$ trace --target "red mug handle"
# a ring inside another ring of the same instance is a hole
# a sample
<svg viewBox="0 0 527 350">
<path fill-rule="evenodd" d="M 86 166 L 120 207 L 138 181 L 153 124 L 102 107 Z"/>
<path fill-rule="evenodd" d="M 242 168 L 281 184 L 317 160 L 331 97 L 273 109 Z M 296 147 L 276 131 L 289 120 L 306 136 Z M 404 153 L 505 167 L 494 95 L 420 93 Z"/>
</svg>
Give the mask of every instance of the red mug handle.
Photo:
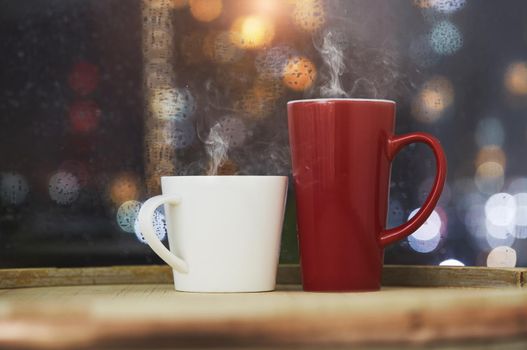
<svg viewBox="0 0 527 350">
<path fill-rule="evenodd" d="M 387 151 L 389 160 L 392 161 L 397 153 L 405 146 L 414 143 L 423 143 L 429 146 L 433 151 L 436 161 L 436 176 L 431 191 L 426 200 L 416 215 L 412 217 L 409 221 L 397 227 L 385 230 L 380 234 L 380 243 L 382 247 L 404 238 L 416 231 L 428 218 L 432 213 L 439 199 L 445 182 L 447 170 L 447 165 L 446 158 L 439 142 L 435 137 L 425 133 L 412 133 L 388 138 Z"/>
</svg>

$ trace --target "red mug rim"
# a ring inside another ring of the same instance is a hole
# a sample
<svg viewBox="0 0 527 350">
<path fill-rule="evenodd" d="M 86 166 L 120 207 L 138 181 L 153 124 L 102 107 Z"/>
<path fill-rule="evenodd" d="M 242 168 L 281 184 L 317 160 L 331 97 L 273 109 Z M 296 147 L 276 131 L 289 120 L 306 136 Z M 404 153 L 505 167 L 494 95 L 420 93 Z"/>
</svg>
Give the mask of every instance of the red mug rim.
<svg viewBox="0 0 527 350">
<path fill-rule="evenodd" d="M 317 98 L 313 99 L 304 99 L 288 101 L 287 105 L 291 104 L 300 103 L 319 103 L 336 102 L 340 101 L 349 102 L 366 102 L 385 103 L 396 104 L 396 102 L 392 100 L 382 99 L 376 99 L 356 98 Z"/>
</svg>

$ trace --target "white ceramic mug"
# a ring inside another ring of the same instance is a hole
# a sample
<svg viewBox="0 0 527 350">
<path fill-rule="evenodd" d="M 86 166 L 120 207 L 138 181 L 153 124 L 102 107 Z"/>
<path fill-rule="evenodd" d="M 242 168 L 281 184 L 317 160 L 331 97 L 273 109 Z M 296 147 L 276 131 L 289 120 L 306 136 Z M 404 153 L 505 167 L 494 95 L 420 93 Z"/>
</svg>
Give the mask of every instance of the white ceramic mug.
<svg viewBox="0 0 527 350">
<path fill-rule="evenodd" d="M 288 179 L 284 176 L 172 176 L 161 178 L 162 195 L 149 198 L 141 208 L 138 218 L 140 229 L 147 243 L 174 270 L 174 282 L 176 290 L 194 292 L 252 292 L 273 290 L 275 285 Z M 152 222 L 155 209 L 164 203 L 170 251 L 164 246 L 155 233 Z"/>
</svg>

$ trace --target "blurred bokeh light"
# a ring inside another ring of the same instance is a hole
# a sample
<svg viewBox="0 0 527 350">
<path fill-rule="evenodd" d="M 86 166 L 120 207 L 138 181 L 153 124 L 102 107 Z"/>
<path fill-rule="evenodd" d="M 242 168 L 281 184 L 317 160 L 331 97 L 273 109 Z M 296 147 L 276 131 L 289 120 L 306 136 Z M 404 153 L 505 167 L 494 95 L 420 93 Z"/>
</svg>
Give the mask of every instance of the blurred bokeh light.
<svg viewBox="0 0 527 350">
<path fill-rule="evenodd" d="M 509 65 L 505 73 L 504 82 L 505 86 L 509 93 L 516 95 L 523 96 L 527 95 L 527 62 L 514 62 Z"/>
<path fill-rule="evenodd" d="M 462 262 L 456 259 L 447 259 L 438 264 L 441 266 L 464 266 L 466 265 Z"/>
<path fill-rule="evenodd" d="M 29 192 L 29 186 L 27 181 L 24 176 L 18 173 L 10 172 L 0 173 L 0 196 L 3 204 L 10 205 L 17 205 L 21 204 L 25 201 L 27 196 Z"/>
<path fill-rule="evenodd" d="M 109 188 L 109 192 L 110 198 L 114 204 L 119 205 L 124 202 L 131 200 L 138 200 L 140 192 L 139 187 L 139 180 L 134 173 L 123 173 L 116 176 L 112 181 Z"/>
<path fill-rule="evenodd" d="M 436 52 L 441 55 L 451 55 L 457 52 L 463 45 L 463 38 L 461 33 L 458 28 L 454 24 L 450 22 L 445 20 L 438 23 L 434 25 L 430 34 L 430 41 L 432 49 Z"/>
<path fill-rule="evenodd" d="M 78 160 L 73 159 L 69 159 L 62 162 L 59 166 L 58 170 L 63 171 L 67 173 L 73 174 L 78 181 L 80 186 L 82 187 L 87 185 L 89 181 L 90 175 L 89 166 L 85 162 Z"/>
<path fill-rule="evenodd" d="M 222 0 L 189 0 L 190 11 L 193 17 L 197 20 L 203 22 L 210 22 L 214 20 L 220 16 L 222 12 L 223 8 L 223 4 Z"/>
<path fill-rule="evenodd" d="M 79 100 L 72 103 L 69 110 L 69 117 L 72 129 L 76 132 L 83 133 L 87 133 L 92 131 L 97 128 L 102 114 L 100 109 L 97 104 L 93 101 L 89 100 Z"/>
<path fill-rule="evenodd" d="M 443 116 L 444 110 L 451 106 L 454 100 L 454 90 L 451 82 L 446 78 L 442 76 L 434 76 L 423 84 L 423 86 L 417 96 L 416 96 L 412 105 L 412 113 L 417 120 L 427 123 L 433 123 Z"/>
<path fill-rule="evenodd" d="M 409 244 L 411 248 L 417 252 L 422 253 L 430 253 L 436 249 L 441 239 L 441 235 L 442 223 L 441 218 L 437 211 L 438 210 L 434 210 L 430 216 L 426 221 L 420 228 L 407 238 Z M 411 212 L 407 220 L 409 220 L 416 215 L 420 208 L 417 208 Z"/>
<path fill-rule="evenodd" d="M 485 213 L 486 217 L 492 224 L 500 226 L 505 226 L 510 225 L 513 221 L 516 215 L 516 202 L 514 196 L 507 193 L 496 193 L 489 197 L 485 205 Z"/>
<path fill-rule="evenodd" d="M 159 240 L 163 241 L 166 238 L 167 234 L 166 221 L 165 216 L 159 209 L 154 212 L 154 215 L 152 220 L 152 224 L 155 233 Z M 140 230 L 139 225 L 139 221 L 136 213 L 136 217 L 134 221 L 134 229 L 133 229 L 137 239 L 142 243 L 146 244 L 146 240 Z"/>
<path fill-rule="evenodd" d="M 501 120 L 494 117 L 487 117 L 479 120 L 476 127 L 475 136 L 475 141 L 479 147 L 483 147 L 493 145 L 498 146 L 502 146 L 504 142 L 505 136 L 505 132 Z"/>
<path fill-rule="evenodd" d="M 241 17 L 235 20 L 231 28 L 231 41 L 237 46 L 244 49 L 256 49 L 270 44 L 274 38 L 275 32 L 274 24 L 270 18 L 259 15 L 252 15 Z"/>
<path fill-rule="evenodd" d="M 505 169 L 507 159 L 505 153 L 501 147 L 494 145 L 489 145 L 481 148 L 476 156 L 475 164 L 476 168 L 486 162 L 491 162 L 498 163 Z"/>
<path fill-rule="evenodd" d="M 60 205 L 69 205 L 76 201 L 79 195 L 80 187 L 79 181 L 73 174 L 63 171 L 58 171 L 50 177 L 48 189 L 50 197 L 53 201 Z"/>
<path fill-rule="evenodd" d="M 95 65 L 89 62 L 85 61 L 78 61 L 72 68 L 68 78 L 68 82 L 71 89 L 76 93 L 82 96 L 88 95 L 94 91 L 97 88 L 100 78 L 99 68 Z"/>
<path fill-rule="evenodd" d="M 135 233 L 135 224 L 139 211 L 141 207 L 141 202 L 135 200 L 131 200 L 123 203 L 119 206 L 116 216 L 116 220 L 118 225 L 123 231 L 131 233 Z"/>
<path fill-rule="evenodd" d="M 516 252 L 513 248 L 506 246 L 500 246 L 493 249 L 489 254 L 487 258 L 487 267 L 516 267 L 517 256 Z"/>
<path fill-rule="evenodd" d="M 465 6 L 466 0 L 429 0 L 430 5 L 435 9 L 440 12 L 447 14 L 450 14 L 457 11 L 461 9 Z"/>
<path fill-rule="evenodd" d="M 477 167 L 474 180 L 477 187 L 480 192 L 488 194 L 499 192 L 502 188 L 504 184 L 504 175 L 505 177 L 504 169 L 502 165 L 496 162 L 492 161 L 488 161 L 483 163 Z"/>
<path fill-rule="evenodd" d="M 311 60 L 305 57 L 300 56 L 296 56 L 289 59 L 288 60 L 284 70 L 283 79 L 285 86 L 293 90 L 297 91 L 301 91 L 305 90 L 309 88 L 313 85 L 315 80 L 317 76 L 317 71 L 316 67 Z"/>
</svg>

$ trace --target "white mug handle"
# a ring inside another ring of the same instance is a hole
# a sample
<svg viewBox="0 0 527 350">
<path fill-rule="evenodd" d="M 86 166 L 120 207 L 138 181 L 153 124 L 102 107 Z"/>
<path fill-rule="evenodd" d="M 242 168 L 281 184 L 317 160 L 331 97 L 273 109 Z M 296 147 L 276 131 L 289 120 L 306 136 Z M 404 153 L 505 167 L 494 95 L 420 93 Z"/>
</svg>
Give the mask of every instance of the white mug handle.
<svg viewBox="0 0 527 350">
<path fill-rule="evenodd" d="M 158 195 L 147 200 L 142 206 L 139 212 L 138 217 L 139 227 L 142 234 L 148 244 L 156 254 L 175 270 L 181 273 L 188 273 L 188 266 L 186 262 L 169 251 L 158 238 L 152 223 L 155 211 L 159 206 L 164 204 L 175 205 L 179 205 L 181 201 L 180 197 L 167 195 Z"/>
</svg>

